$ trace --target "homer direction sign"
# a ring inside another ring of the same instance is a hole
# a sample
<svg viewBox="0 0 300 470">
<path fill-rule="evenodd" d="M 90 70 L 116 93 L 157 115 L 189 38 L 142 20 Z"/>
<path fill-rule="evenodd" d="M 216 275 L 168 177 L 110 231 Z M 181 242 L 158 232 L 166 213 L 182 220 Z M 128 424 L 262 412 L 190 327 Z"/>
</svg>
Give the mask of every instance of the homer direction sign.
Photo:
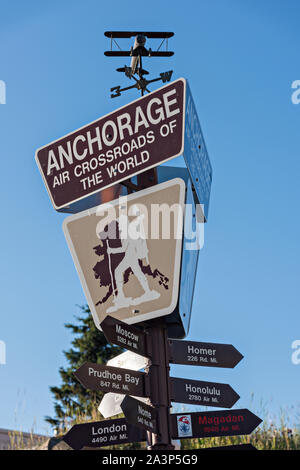
<svg viewBox="0 0 300 470">
<path fill-rule="evenodd" d="M 37 150 L 36 155 L 36 160 L 53 205 L 57 210 L 88 196 L 178 156 L 183 153 L 185 104 L 185 93 L 186 81 L 181 78 L 139 99 Z"/>
</svg>

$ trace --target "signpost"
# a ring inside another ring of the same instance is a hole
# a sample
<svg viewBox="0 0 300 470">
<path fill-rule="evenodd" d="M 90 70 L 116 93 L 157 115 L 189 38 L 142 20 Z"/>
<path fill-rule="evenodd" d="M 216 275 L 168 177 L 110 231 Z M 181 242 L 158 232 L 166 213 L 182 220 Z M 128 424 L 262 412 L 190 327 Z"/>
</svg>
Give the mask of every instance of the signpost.
<svg viewBox="0 0 300 470">
<path fill-rule="evenodd" d="M 263 421 L 247 409 L 235 409 L 228 411 L 212 411 L 195 413 L 177 414 L 171 414 L 172 424 L 172 436 L 174 439 L 191 438 L 202 438 L 224 436 L 245 435 L 249 434 Z"/>
<path fill-rule="evenodd" d="M 133 425 L 141 428 L 152 433 L 158 433 L 157 422 L 157 410 L 153 407 L 139 401 L 131 397 L 127 396 L 123 400 L 121 404 L 121 408 L 128 422 Z"/>
<path fill-rule="evenodd" d="M 128 423 L 126 419 L 122 418 L 118 419 L 104 421 L 81 424 L 78 424 L 72 427 L 66 434 L 63 439 L 72 449 L 79 450 L 85 447 L 92 448 L 98 448 L 111 445 L 124 444 L 130 442 L 139 442 L 146 441 L 146 433 L 139 428 Z"/>
<path fill-rule="evenodd" d="M 171 363 L 179 364 L 211 367 L 233 368 L 242 360 L 243 356 L 232 345 L 189 341 L 169 340 Z"/>
<path fill-rule="evenodd" d="M 200 405 L 207 406 L 231 408 L 240 397 L 228 384 L 224 384 L 193 380 L 171 377 L 172 391 L 172 397 L 173 401 L 181 403 Z"/>
<path fill-rule="evenodd" d="M 143 396 L 149 396 L 149 391 L 146 382 L 146 374 L 126 369 L 121 369 L 104 365 L 85 362 L 74 374 L 76 377 L 85 388 L 95 391 L 113 392 L 145 397 Z"/>
</svg>

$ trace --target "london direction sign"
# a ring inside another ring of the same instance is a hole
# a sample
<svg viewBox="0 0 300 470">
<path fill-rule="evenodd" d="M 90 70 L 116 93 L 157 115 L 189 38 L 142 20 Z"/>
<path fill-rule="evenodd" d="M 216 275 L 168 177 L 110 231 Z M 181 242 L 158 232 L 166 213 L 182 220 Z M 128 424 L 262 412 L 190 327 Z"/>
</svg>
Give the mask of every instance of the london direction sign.
<svg viewBox="0 0 300 470">
<path fill-rule="evenodd" d="M 137 442 L 146 441 L 146 432 L 139 428 L 134 426 L 127 422 L 125 418 L 109 420 L 104 421 L 87 423 L 74 425 L 66 434 L 63 439 L 72 449 L 79 450 L 85 447 L 97 448 L 99 447 L 112 445 L 123 444 L 130 442 Z"/>
<path fill-rule="evenodd" d="M 185 438 L 202 438 L 223 436 L 244 435 L 250 434 L 262 421 L 261 419 L 247 409 L 236 409 L 232 410 L 228 410 L 189 413 L 171 414 L 172 432 L 172 439 Z"/>
<path fill-rule="evenodd" d="M 203 366 L 212 367 L 233 368 L 240 362 L 243 357 L 232 345 L 212 343 L 175 340 L 169 340 L 170 354 L 170 362 L 177 364 Z"/>
<path fill-rule="evenodd" d="M 96 192 L 120 182 L 178 156 L 183 153 L 184 133 L 185 99 L 186 80 L 179 79 L 166 85 L 71 133 L 37 150 L 36 155 L 36 160 L 53 205 L 55 209 L 60 209 Z"/>
<path fill-rule="evenodd" d="M 114 367 L 86 362 L 77 370 L 74 374 L 81 384 L 86 388 L 95 391 L 113 392 L 145 397 L 150 395 L 146 389 L 145 382 L 146 374 L 128 369 L 121 369 Z"/>
<path fill-rule="evenodd" d="M 231 408 L 236 402 L 241 397 L 234 391 L 230 385 L 210 382 L 171 377 L 170 379 L 172 388 L 172 401 L 180 403 L 192 404 L 199 405 L 217 407 Z"/>
</svg>

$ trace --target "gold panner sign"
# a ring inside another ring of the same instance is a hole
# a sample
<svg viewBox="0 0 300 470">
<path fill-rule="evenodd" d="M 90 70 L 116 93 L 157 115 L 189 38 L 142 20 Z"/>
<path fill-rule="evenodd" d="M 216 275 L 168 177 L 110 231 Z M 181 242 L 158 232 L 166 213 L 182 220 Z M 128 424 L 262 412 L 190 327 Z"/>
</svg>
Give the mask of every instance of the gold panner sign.
<svg viewBox="0 0 300 470">
<path fill-rule="evenodd" d="M 128 323 L 134 323 L 169 314 L 173 312 L 177 304 L 182 244 L 183 218 L 185 195 L 185 182 L 181 179 L 177 178 L 111 202 L 66 218 L 64 222 L 64 232 L 97 328 L 107 315 L 115 317 Z"/>
</svg>

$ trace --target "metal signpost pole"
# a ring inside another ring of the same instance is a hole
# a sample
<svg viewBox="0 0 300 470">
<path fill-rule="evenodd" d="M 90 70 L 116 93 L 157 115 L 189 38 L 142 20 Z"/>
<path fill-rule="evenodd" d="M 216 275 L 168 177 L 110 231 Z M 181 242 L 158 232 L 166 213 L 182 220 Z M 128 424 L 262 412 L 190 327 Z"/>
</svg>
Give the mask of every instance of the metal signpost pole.
<svg viewBox="0 0 300 470">
<path fill-rule="evenodd" d="M 171 441 L 172 437 L 170 412 L 171 404 L 170 395 L 169 365 L 167 329 L 163 322 L 156 319 L 147 330 L 152 342 L 152 353 L 151 364 L 149 368 L 150 384 L 150 395 L 151 405 L 158 410 L 157 417 L 157 423 L 158 431 L 156 435 L 148 432 L 149 450 L 173 450 L 174 448 Z"/>
</svg>

